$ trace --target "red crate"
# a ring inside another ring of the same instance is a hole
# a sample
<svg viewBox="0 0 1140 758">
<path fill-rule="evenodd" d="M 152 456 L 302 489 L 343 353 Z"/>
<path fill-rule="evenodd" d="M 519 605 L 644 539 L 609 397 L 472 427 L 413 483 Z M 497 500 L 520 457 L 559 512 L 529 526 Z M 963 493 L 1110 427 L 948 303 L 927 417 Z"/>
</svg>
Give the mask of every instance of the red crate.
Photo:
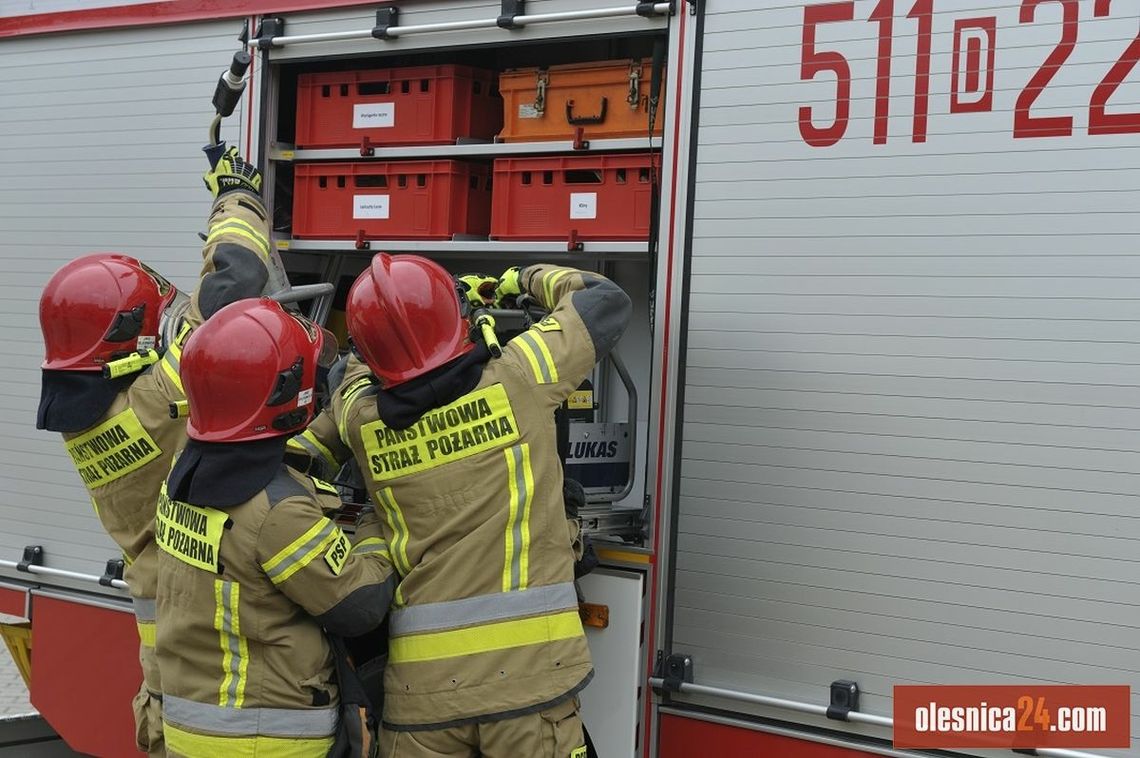
<svg viewBox="0 0 1140 758">
<path fill-rule="evenodd" d="M 354 239 L 361 233 L 371 239 L 451 239 L 457 235 L 487 236 L 491 198 L 490 172 L 486 166 L 446 160 L 430 161 L 296 164 L 292 235 L 297 238 Z"/>
<path fill-rule="evenodd" d="M 372 145 L 453 144 L 461 137 L 491 140 L 502 127 L 503 113 L 502 99 L 498 92 L 497 76 L 494 72 L 457 65 L 441 65 L 373 70 L 301 74 L 298 79 L 298 98 L 295 143 L 298 148 L 346 148 L 359 146 L 366 136 Z"/>
<path fill-rule="evenodd" d="M 566 157 L 497 159 L 494 164 L 494 190 L 491 225 L 491 238 L 507 240 L 561 240 L 573 237 L 584 240 L 641 240 L 648 239 L 652 190 L 651 154 L 641 153 Z"/>
</svg>

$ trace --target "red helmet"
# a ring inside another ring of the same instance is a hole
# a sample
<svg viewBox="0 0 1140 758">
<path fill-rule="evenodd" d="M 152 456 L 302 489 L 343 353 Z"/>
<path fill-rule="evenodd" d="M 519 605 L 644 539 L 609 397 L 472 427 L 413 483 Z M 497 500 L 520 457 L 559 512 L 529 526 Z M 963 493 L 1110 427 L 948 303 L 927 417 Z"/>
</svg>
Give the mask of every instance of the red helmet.
<svg viewBox="0 0 1140 758">
<path fill-rule="evenodd" d="M 360 275 L 349 292 L 346 312 L 347 328 L 356 348 L 371 370 L 389 387 L 414 379 L 472 350 L 474 345 L 469 338 L 468 325 L 462 316 L 455 281 L 444 268 L 426 258 L 410 255 L 392 256 L 381 252 L 374 257 L 369 268 Z"/>
<path fill-rule="evenodd" d="M 336 353 L 335 340 L 326 339 L 324 332 L 309 322 L 286 312 L 277 302 L 266 298 L 241 300 L 224 307 L 191 334 L 181 354 L 181 374 L 189 407 L 188 437 L 205 442 L 230 442 L 249 441 L 284 435 L 303 429 L 312 416 L 318 365 L 328 367 Z"/>
<path fill-rule="evenodd" d="M 39 315 L 45 346 L 44 370 L 101 371 L 104 364 L 135 351 L 157 348 L 161 315 L 177 295 L 177 290 L 166 280 L 134 258 L 120 254 L 98 253 L 78 258 L 59 269 L 46 284 L 40 299 Z"/>
</svg>

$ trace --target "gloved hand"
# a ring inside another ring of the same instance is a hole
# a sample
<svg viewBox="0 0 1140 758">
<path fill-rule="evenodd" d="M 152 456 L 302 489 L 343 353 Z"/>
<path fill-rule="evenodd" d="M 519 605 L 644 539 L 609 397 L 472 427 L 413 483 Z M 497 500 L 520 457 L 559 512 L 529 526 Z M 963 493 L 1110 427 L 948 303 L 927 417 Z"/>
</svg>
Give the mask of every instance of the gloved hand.
<svg viewBox="0 0 1140 758">
<path fill-rule="evenodd" d="M 499 279 L 494 293 L 495 303 L 499 308 L 509 308 L 517 306 L 517 299 L 522 293 L 520 278 L 522 268 L 517 265 L 506 270 Z"/>
<path fill-rule="evenodd" d="M 229 148 L 215 166 L 202 177 L 207 187 L 215 197 L 230 191 L 240 189 L 248 191 L 256 195 L 260 195 L 262 181 L 262 177 L 256 167 L 244 160 L 235 146 Z"/>
<path fill-rule="evenodd" d="M 472 306 L 479 307 L 492 307 L 495 303 L 495 291 L 499 281 L 495 278 L 481 273 L 468 273 L 456 277 L 460 290 Z"/>
</svg>

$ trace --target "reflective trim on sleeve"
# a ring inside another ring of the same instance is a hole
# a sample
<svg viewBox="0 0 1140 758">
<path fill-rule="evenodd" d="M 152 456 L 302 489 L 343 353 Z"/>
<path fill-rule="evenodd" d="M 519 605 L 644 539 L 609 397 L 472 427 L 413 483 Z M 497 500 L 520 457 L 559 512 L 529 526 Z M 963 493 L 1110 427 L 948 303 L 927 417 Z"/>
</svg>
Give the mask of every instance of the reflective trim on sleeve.
<svg viewBox="0 0 1140 758">
<path fill-rule="evenodd" d="M 264 234 L 253 226 L 240 219 L 228 217 L 210 229 L 206 242 L 206 246 L 212 244 L 225 235 L 234 234 L 253 243 L 257 249 L 250 251 L 264 259 L 268 259 L 270 252 L 268 241 Z"/>
<path fill-rule="evenodd" d="M 534 372 L 536 381 L 541 384 L 551 384 L 558 382 L 558 373 L 550 352 L 544 340 L 540 334 L 534 331 L 520 333 L 516 338 Z"/>
<path fill-rule="evenodd" d="M 184 394 L 184 390 L 180 374 L 181 338 L 181 334 L 178 339 L 168 347 L 164 356 L 160 364 L 164 371 L 179 390 Z"/>
<path fill-rule="evenodd" d="M 372 382 L 369 378 L 365 377 L 356 381 L 345 390 L 343 394 L 343 403 L 341 407 L 341 411 L 337 420 L 338 430 L 342 443 L 351 448 L 347 427 L 347 420 L 353 404 L 362 392 L 372 386 Z"/>
<path fill-rule="evenodd" d="M 394 637 L 406 636 L 410 634 L 483 624 L 490 622 L 549 613 L 553 611 L 577 609 L 578 605 L 577 593 L 573 583 L 568 582 L 511 592 L 498 593 L 395 609 L 390 612 L 390 634 Z"/>
<path fill-rule="evenodd" d="M 224 674 L 219 689 L 219 707 L 241 708 L 243 704 L 249 655 L 246 638 L 241 635 L 239 613 L 239 597 L 240 585 L 233 581 L 217 579 L 215 583 L 215 627 L 219 632 L 222 654 L 222 669 Z"/>
<path fill-rule="evenodd" d="M 324 737 L 332 735 L 336 730 L 338 715 L 337 708 L 290 709 L 282 708 L 227 708 L 168 695 L 163 698 L 163 719 L 181 726 L 204 732 L 227 735 L 271 735 L 281 737 Z"/>
<path fill-rule="evenodd" d="M 505 556 L 502 581 L 503 592 L 526 589 L 528 578 L 530 537 L 529 522 L 534 486 L 533 476 L 530 463 L 529 444 L 524 443 L 505 450 L 510 498 L 505 537 Z"/>
<path fill-rule="evenodd" d="M 289 440 L 289 443 L 298 445 L 307 451 L 311 454 L 322 458 L 334 469 L 339 467 L 338 462 L 333 454 L 316 436 L 311 430 L 306 429 L 299 435 L 295 436 Z"/>
<path fill-rule="evenodd" d="M 555 304 L 554 297 L 554 288 L 558 281 L 565 276 L 575 272 L 571 269 L 560 269 L 549 273 L 544 277 L 542 282 L 545 296 L 547 309 L 553 309 Z"/>
<path fill-rule="evenodd" d="M 132 597 L 132 608 L 137 620 L 141 622 L 154 622 L 156 615 L 156 600 L 152 598 L 148 598 Z"/>
<path fill-rule="evenodd" d="M 379 553 L 384 557 L 390 559 L 391 557 L 388 544 L 382 538 L 374 537 L 366 538 L 352 546 L 351 554 L 360 555 L 375 553 Z"/>
<path fill-rule="evenodd" d="M 223 737 L 204 735 L 182 730 L 164 721 L 164 733 L 166 744 L 173 753 L 189 756 L 225 756 L 229 758 L 309 758 L 326 755 L 333 745 L 334 737 L 303 739 L 256 736 L 248 737 Z"/>
<path fill-rule="evenodd" d="M 155 622 L 151 621 L 147 622 L 136 620 L 136 623 L 141 644 L 151 648 L 155 647 L 156 641 L 156 629 Z"/>
<path fill-rule="evenodd" d="M 274 584 L 280 584 L 307 565 L 341 534 L 339 529 L 329 518 L 322 518 L 303 534 L 288 545 L 260 566 Z"/>
<path fill-rule="evenodd" d="M 389 664 L 422 662 L 454 658 L 578 637 L 584 635 L 578 611 L 573 610 L 550 615 L 504 621 L 475 627 L 394 638 L 390 640 Z"/>
</svg>

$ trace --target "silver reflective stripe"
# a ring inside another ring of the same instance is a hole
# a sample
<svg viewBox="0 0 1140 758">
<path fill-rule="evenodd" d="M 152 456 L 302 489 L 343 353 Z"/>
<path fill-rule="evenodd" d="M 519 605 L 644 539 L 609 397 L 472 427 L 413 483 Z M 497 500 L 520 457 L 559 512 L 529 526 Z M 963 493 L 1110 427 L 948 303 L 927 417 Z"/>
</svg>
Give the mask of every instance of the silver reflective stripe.
<svg viewBox="0 0 1140 758">
<path fill-rule="evenodd" d="M 465 626 L 513 618 L 544 614 L 577 607 L 578 599 L 573 583 L 563 583 L 516 591 L 486 595 L 451 601 L 395 609 L 390 612 L 390 632 L 392 636 L 402 636 L 417 633 Z"/>
<path fill-rule="evenodd" d="M 132 597 L 132 607 L 135 615 L 138 622 L 147 623 L 153 623 L 156 618 L 156 601 L 152 598 L 144 598 Z"/>
<path fill-rule="evenodd" d="M 270 570 L 266 572 L 271 580 L 283 574 L 300 561 L 304 559 L 324 540 L 333 534 L 337 527 L 332 521 L 328 521 L 324 528 L 297 549 L 280 563 L 275 566 Z"/>
<path fill-rule="evenodd" d="M 242 659 L 239 639 L 234 628 L 234 615 L 236 611 L 231 593 L 234 583 L 230 581 L 223 581 L 221 593 L 223 610 L 222 631 L 229 649 L 230 655 L 228 674 L 229 686 L 226 695 L 228 704 L 233 702 L 236 706 L 238 695 L 238 689 L 241 682 L 241 667 Z"/>
<path fill-rule="evenodd" d="M 533 352 L 541 373 L 543 383 L 548 384 L 552 383 L 552 377 L 550 367 L 547 362 L 544 352 L 540 347 L 534 336 L 528 332 L 524 332 L 517 336 L 529 346 Z"/>
<path fill-rule="evenodd" d="M 337 725 L 337 708 L 301 709 L 267 708 L 226 708 L 175 697 L 168 694 L 163 697 L 163 719 L 178 725 L 209 733 L 240 736 L 257 735 L 288 737 L 325 737 L 334 733 Z"/>
</svg>

